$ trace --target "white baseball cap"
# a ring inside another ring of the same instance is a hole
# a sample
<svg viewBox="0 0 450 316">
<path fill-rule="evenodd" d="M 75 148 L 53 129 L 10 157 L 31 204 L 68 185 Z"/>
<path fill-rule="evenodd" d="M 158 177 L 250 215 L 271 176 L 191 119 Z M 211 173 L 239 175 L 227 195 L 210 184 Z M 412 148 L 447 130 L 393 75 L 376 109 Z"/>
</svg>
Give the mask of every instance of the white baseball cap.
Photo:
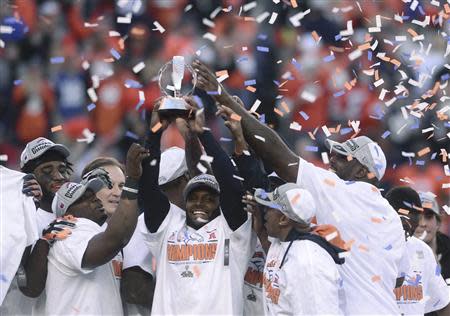
<svg viewBox="0 0 450 316">
<path fill-rule="evenodd" d="M 262 189 L 256 189 L 254 195 L 256 202 L 269 207 L 277 209 L 295 222 L 303 222 L 310 224 L 312 219 L 316 213 L 316 206 L 313 198 L 309 191 L 302 189 L 295 183 L 287 183 L 278 187 L 272 192 L 267 193 Z"/>
<path fill-rule="evenodd" d="M 56 144 L 48 139 L 43 137 L 39 137 L 29 142 L 24 149 L 21 154 L 20 161 L 20 167 L 23 168 L 30 161 L 40 157 L 46 152 L 51 149 L 59 152 L 66 158 L 71 154 L 67 147 L 61 144 Z"/>
<path fill-rule="evenodd" d="M 187 165 L 185 157 L 185 150 L 175 146 L 166 150 L 161 154 L 160 167 L 158 182 L 159 185 L 163 185 L 172 181 L 176 179 L 184 174 L 188 171 Z"/>
<path fill-rule="evenodd" d="M 386 168 L 386 158 L 383 151 L 379 145 L 366 136 L 359 136 L 341 143 L 327 139 L 326 141 L 326 145 L 330 150 L 346 156 L 350 155 L 358 160 L 360 163 L 368 168 L 370 172 L 374 174 L 378 180 L 381 180 L 384 175 Z"/>
<path fill-rule="evenodd" d="M 434 193 L 430 192 L 418 192 L 421 200 L 422 206 L 422 208 L 426 209 L 430 209 L 432 211 L 437 215 L 440 216 L 439 206 L 436 199 L 436 195 Z"/>
<path fill-rule="evenodd" d="M 52 210 L 54 214 L 58 217 L 64 216 L 69 207 L 77 201 L 85 193 L 88 188 L 93 190 L 95 194 L 107 184 L 99 178 L 94 178 L 88 181 L 80 183 L 68 182 L 64 183 L 56 193 L 53 199 L 52 204 Z"/>
</svg>

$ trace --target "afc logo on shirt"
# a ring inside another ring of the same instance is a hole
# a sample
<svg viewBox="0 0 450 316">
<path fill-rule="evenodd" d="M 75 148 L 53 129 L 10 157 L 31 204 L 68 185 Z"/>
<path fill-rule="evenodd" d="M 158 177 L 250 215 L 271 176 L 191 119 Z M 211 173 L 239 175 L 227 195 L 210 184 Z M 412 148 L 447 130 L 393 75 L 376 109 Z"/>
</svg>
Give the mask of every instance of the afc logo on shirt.
<svg viewBox="0 0 450 316">
<path fill-rule="evenodd" d="M 263 275 L 265 259 L 264 253 L 261 251 L 256 251 L 253 256 L 250 260 L 247 271 L 244 277 L 244 282 L 252 286 L 257 288 L 261 288 L 263 284 Z"/>
</svg>

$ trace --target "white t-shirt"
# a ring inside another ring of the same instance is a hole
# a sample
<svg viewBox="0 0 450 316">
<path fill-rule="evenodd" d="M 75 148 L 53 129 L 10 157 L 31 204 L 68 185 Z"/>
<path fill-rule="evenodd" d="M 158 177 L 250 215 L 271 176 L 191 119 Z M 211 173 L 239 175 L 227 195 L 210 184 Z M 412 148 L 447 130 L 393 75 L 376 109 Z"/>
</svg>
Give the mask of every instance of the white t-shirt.
<svg viewBox="0 0 450 316">
<path fill-rule="evenodd" d="M 47 302 L 46 303 L 46 315 L 122 315 L 123 313 L 119 288 L 115 279 L 113 266 L 111 262 L 93 269 L 85 269 L 81 267 L 83 257 L 89 242 L 94 236 L 102 232 L 102 228 L 94 222 L 84 218 L 78 218 L 76 224 L 76 229 L 73 229 L 70 237 L 64 240 L 56 242 L 51 249 L 49 255 L 48 273 L 46 287 Z"/>
<path fill-rule="evenodd" d="M 252 316 L 253 315 L 264 315 L 263 287 L 263 277 L 266 255 L 258 238 L 252 230 L 252 236 L 256 241 L 256 246 L 253 254 L 248 263 L 247 270 L 244 277 L 244 315 Z"/>
<path fill-rule="evenodd" d="M 235 231 L 231 230 L 222 214 L 213 220 L 197 230 L 186 225 L 186 213 L 172 203 L 169 212 L 156 233 L 149 233 L 146 228 L 142 231 L 157 262 L 156 285 L 152 309 L 152 315 L 175 315 L 179 314 L 206 315 L 232 314 L 240 316 L 243 312 L 243 281 L 248 261 L 251 255 L 251 217 Z"/>
<path fill-rule="evenodd" d="M 346 300 L 346 307 L 345 314 L 399 314 L 398 308 L 392 290 L 395 286 L 396 278 L 408 271 L 408 261 L 404 233 L 399 216 L 382 196 L 377 188 L 366 182 L 350 182 L 342 180 L 333 172 L 317 167 L 300 158 L 297 183 L 302 187 L 308 190 L 313 196 L 317 205 L 317 212 L 316 216 L 318 224 L 332 224 L 339 230 L 342 237 L 351 247 L 345 263 L 338 268 L 342 277 Z"/>
<path fill-rule="evenodd" d="M 328 252 L 314 242 L 307 240 L 297 240 L 292 243 L 281 268 L 282 261 L 290 242 L 280 242 L 277 238 L 271 245 L 268 253 L 264 270 L 264 288 L 263 292 L 265 305 L 265 315 L 335 315 L 344 313 L 340 307 L 340 299 L 343 295 L 342 282 L 336 264 Z"/>
<path fill-rule="evenodd" d="M 19 172 L 0 166 L 0 259 L 1 274 L 0 283 L 0 306 L 1 306 L 16 273 L 26 247 L 33 244 L 39 237 L 39 233 L 36 223 L 36 208 L 32 198 L 23 194 L 22 191 L 24 173 Z"/>
<path fill-rule="evenodd" d="M 449 304 L 450 300 L 450 293 L 449 289 L 440 273 L 439 266 L 431 249 L 427 244 L 415 237 L 410 237 L 406 243 L 410 260 L 410 269 L 406 275 L 404 283 L 401 287 L 394 289 L 394 293 L 399 307 L 402 314 L 407 315 L 419 315 L 441 309 Z"/>
</svg>

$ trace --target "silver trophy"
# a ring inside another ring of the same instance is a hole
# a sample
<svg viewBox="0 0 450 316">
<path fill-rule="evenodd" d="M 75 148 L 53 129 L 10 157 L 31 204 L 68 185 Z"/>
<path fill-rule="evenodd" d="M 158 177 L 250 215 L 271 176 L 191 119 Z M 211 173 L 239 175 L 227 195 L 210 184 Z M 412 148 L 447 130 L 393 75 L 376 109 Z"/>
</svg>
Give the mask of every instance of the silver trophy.
<svg viewBox="0 0 450 316">
<path fill-rule="evenodd" d="M 174 56 L 172 60 L 163 65 L 159 72 L 159 86 L 162 93 L 165 96 L 162 101 L 158 111 L 158 115 L 165 117 L 183 117 L 188 116 L 190 110 L 183 98 L 192 94 L 195 88 L 197 78 L 196 73 L 192 67 L 188 64 L 185 64 L 184 56 Z M 182 84 L 186 69 L 192 74 L 192 87 L 183 87 Z"/>
</svg>

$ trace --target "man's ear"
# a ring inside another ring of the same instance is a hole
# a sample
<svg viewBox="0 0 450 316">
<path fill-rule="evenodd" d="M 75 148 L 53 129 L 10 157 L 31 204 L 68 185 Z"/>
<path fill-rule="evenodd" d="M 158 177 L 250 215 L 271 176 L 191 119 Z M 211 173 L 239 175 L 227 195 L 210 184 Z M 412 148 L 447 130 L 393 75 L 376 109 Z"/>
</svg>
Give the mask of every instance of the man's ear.
<svg viewBox="0 0 450 316">
<path fill-rule="evenodd" d="M 282 214 L 279 219 L 279 226 L 285 226 L 290 225 L 291 220 L 290 219 L 290 218 L 283 214 Z"/>
</svg>

